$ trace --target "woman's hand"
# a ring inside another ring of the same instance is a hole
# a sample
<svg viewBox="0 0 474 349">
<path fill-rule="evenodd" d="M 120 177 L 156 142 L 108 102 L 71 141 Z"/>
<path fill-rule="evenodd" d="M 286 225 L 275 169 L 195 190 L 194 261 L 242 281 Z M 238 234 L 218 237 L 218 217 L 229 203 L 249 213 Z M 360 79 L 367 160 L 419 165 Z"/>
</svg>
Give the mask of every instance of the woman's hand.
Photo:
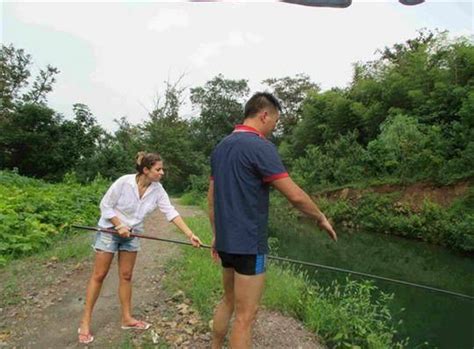
<svg viewBox="0 0 474 349">
<path fill-rule="evenodd" d="M 123 226 L 118 229 L 117 230 L 117 231 L 122 238 L 126 238 L 130 237 L 130 227 L 126 226 Z"/>
<path fill-rule="evenodd" d="M 191 242 L 194 247 L 201 247 L 199 246 L 203 244 L 202 243 L 200 239 L 196 235 L 192 234 L 189 238 Z"/>
</svg>

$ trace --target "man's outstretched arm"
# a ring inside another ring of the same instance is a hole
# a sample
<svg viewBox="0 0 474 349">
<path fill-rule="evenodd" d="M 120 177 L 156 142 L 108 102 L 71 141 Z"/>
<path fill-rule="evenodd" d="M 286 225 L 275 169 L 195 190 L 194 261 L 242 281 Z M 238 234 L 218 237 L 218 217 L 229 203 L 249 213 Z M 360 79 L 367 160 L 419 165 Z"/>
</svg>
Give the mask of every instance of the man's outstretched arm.
<svg viewBox="0 0 474 349">
<path fill-rule="evenodd" d="M 289 177 L 274 180 L 271 185 L 283 194 L 298 210 L 317 221 L 320 228 L 327 232 L 331 239 L 337 241 L 337 237 L 336 233 L 328 220 L 318 207 L 305 191 L 304 191 Z"/>
</svg>

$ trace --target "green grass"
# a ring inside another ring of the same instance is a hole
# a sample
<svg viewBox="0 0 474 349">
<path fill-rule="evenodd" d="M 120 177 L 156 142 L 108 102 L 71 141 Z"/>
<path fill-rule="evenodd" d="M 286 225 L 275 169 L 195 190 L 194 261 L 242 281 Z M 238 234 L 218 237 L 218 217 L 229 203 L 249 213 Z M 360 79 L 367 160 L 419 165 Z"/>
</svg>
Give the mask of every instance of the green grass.
<svg viewBox="0 0 474 349">
<path fill-rule="evenodd" d="M 178 200 L 178 202 L 182 205 L 193 206 L 197 206 L 204 210 L 208 209 L 207 208 L 207 201 L 206 194 L 202 194 L 195 192 L 191 192 L 184 193 Z"/>
<path fill-rule="evenodd" d="M 91 247 L 93 240 L 93 233 L 87 232 L 82 232 L 65 239 L 61 240 L 57 242 L 55 247 L 47 250 L 36 255 L 36 258 L 47 260 L 53 257 L 57 258 L 59 262 L 68 261 L 79 261 L 85 258 L 90 255 Z"/>
<path fill-rule="evenodd" d="M 201 316 L 208 320 L 212 317 L 213 308 L 219 297 L 222 292 L 220 270 L 220 266 L 212 262 L 210 257 L 210 253 L 208 249 L 202 249 L 184 248 L 184 257 L 168 262 L 167 268 L 170 275 L 176 276 L 172 278 L 166 277 L 165 286 L 173 291 L 179 289 L 184 291 L 189 298 L 193 300 L 193 304 L 199 312 Z M 190 228 L 200 237 L 202 242 L 210 245 L 211 237 L 209 224 L 206 218 L 200 217 L 198 218 L 187 218 L 186 221 Z"/>
<path fill-rule="evenodd" d="M 19 283 L 16 276 L 13 276 L 3 281 L 3 285 L 0 291 L 0 306 L 4 306 L 13 305 L 17 304 L 21 302 L 22 298 L 18 291 L 19 287 Z"/>
</svg>

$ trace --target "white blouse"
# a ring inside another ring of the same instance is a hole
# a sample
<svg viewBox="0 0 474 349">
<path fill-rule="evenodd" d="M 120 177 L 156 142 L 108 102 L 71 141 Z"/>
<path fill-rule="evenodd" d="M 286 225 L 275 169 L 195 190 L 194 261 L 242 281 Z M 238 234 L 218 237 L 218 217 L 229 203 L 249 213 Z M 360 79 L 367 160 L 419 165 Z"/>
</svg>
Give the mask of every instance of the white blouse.
<svg viewBox="0 0 474 349">
<path fill-rule="evenodd" d="M 98 223 L 100 227 L 107 228 L 114 227 L 110 220 L 112 217 L 116 216 L 120 219 L 122 223 L 132 228 L 137 232 L 143 232 L 143 225 L 146 215 L 152 212 L 158 207 L 162 213 L 166 216 L 167 220 L 171 221 L 179 215 L 170 201 L 167 194 L 160 182 L 152 182 L 140 200 L 135 174 L 131 174 L 122 176 L 113 183 L 100 202 L 101 217 Z"/>
</svg>

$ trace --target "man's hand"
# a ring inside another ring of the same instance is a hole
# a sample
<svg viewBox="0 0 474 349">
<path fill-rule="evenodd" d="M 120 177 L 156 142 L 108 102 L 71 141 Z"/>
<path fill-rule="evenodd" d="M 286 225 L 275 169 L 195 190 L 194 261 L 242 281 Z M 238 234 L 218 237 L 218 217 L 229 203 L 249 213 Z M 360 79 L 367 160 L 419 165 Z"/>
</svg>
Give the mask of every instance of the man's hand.
<svg viewBox="0 0 474 349">
<path fill-rule="evenodd" d="M 327 219 L 321 212 L 318 207 L 313 201 L 308 194 L 301 189 L 290 177 L 285 177 L 274 181 L 270 184 L 279 191 L 300 211 L 310 217 L 317 220 L 319 227 L 327 232 L 332 240 L 337 241 L 337 237 L 336 233 Z"/>
<path fill-rule="evenodd" d="M 318 225 L 320 228 L 326 231 L 332 240 L 337 241 L 337 237 L 336 233 L 333 228 L 328 219 L 323 215 L 321 219 L 319 220 Z"/>
<path fill-rule="evenodd" d="M 215 263 L 219 262 L 220 259 L 217 250 L 215 248 L 215 238 L 213 238 L 211 246 L 211 256 L 212 258 Z"/>
</svg>

